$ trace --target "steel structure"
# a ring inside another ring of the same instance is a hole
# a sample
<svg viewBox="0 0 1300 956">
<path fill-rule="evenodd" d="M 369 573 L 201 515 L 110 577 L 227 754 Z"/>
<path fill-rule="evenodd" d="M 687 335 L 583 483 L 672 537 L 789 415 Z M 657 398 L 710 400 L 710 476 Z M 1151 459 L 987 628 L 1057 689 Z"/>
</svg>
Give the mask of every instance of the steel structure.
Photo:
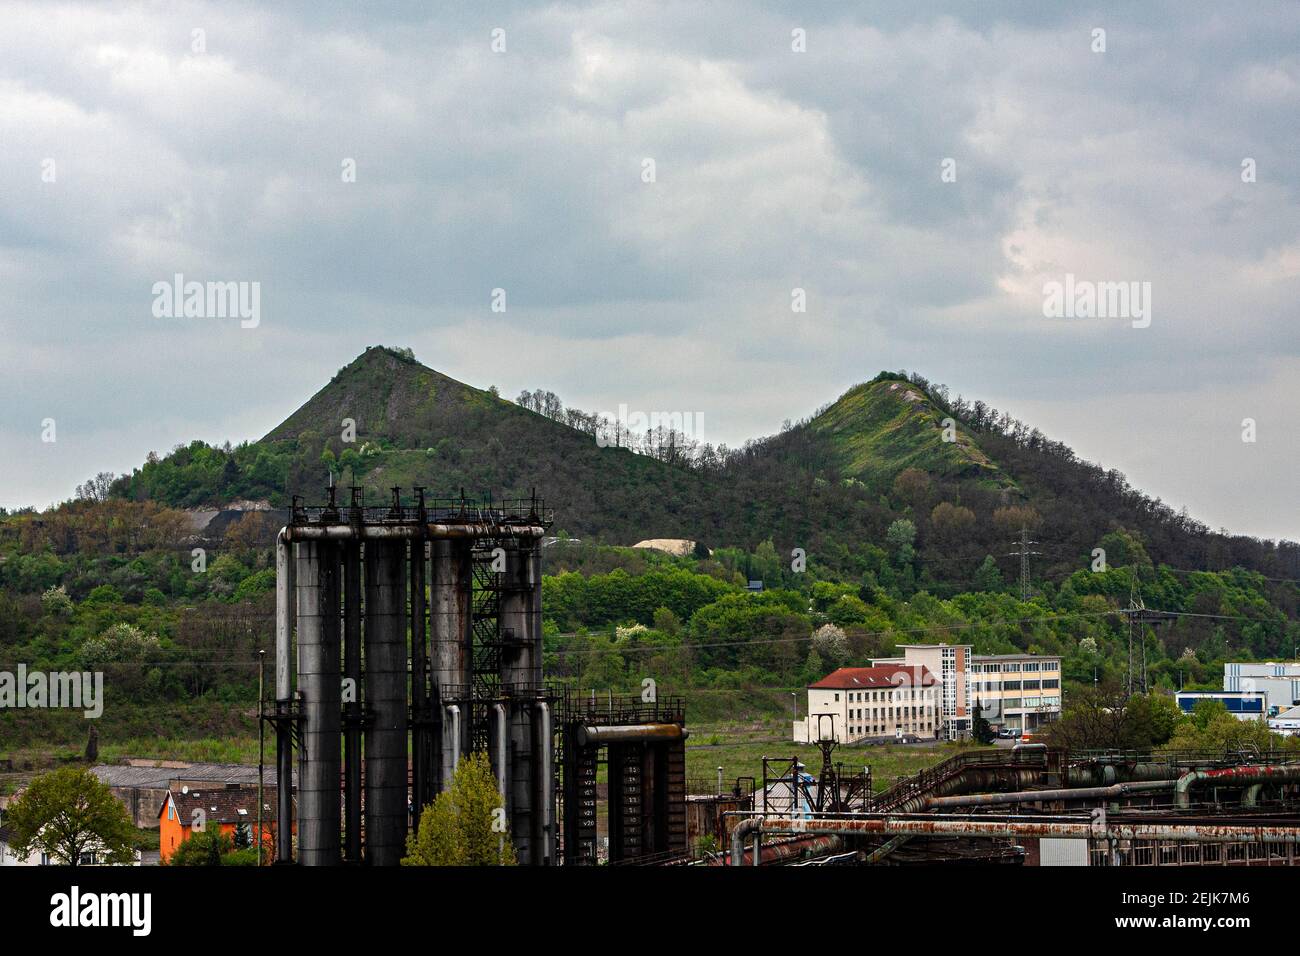
<svg viewBox="0 0 1300 956">
<path fill-rule="evenodd" d="M 564 862 L 571 865 L 590 865 L 598 862 L 597 822 L 598 818 L 597 774 L 603 752 L 607 769 L 609 863 L 665 863 L 683 860 L 688 856 L 685 769 L 685 726 L 683 701 L 676 697 L 653 700 L 611 696 L 600 702 L 566 693 L 560 713 L 561 726 L 564 823 Z"/>
<path fill-rule="evenodd" d="M 1036 838 L 1086 839 L 1093 865 L 1239 864 L 1292 865 L 1298 857 L 1292 846 L 1300 843 L 1300 764 L 1287 752 L 1151 753 L 1106 752 L 1073 754 L 1038 744 L 957 755 L 876 795 L 864 812 L 830 812 L 814 809 L 808 774 L 801 799 L 762 803 L 751 813 L 733 813 L 731 863 L 738 866 L 751 854 L 755 863 L 783 862 L 801 847 L 822 847 L 813 841 L 836 837 L 857 853 L 856 862 L 877 864 L 902 852 L 938 863 L 972 853 L 970 847 L 1011 840 L 1033 844 Z M 753 854 L 744 849 L 748 838 L 753 837 Z M 837 862 L 851 862 L 836 849 Z M 1023 855 L 1024 849 L 1005 843 Z"/>
<path fill-rule="evenodd" d="M 464 498 L 426 500 L 423 488 L 414 488 L 414 504 L 405 504 L 397 487 L 388 506 L 366 507 L 360 489 L 353 488 L 350 506 L 339 507 L 332 487 L 327 505 L 308 508 L 295 496 L 289 522 L 277 538 L 276 700 L 262 715 L 276 730 L 280 819 L 292 819 L 291 773 L 295 746 L 299 765 L 297 862 L 308 866 L 345 862 L 387 866 L 399 864 L 409 829 L 418 825 L 420 813 L 450 781 L 461 755 L 474 751 L 488 752 L 505 804 L 509 833 L 521 864 L 555 863 L 556 833 L 551 704 L 542 680 L 540 542 L 552 520 L 540 498 L 478 503 Z M 279 841 L 278 863 L 293 862 L 292 840 Z"/>
</svg>

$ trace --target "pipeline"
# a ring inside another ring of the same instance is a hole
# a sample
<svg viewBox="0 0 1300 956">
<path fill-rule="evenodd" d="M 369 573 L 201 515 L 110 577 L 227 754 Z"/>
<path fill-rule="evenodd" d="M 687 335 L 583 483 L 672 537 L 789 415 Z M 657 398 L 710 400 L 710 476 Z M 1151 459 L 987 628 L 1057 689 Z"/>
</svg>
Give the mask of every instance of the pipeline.
<svg viewBox="0 0 1300 956">
<path fill-rule="evenodd" d="M 292 758 L 292 735 L 287 721 L 292 702 L 292 691 L 290 669 L 291 637 L 291 599 L 294 593 L 293 567 L 289 557 L 288 528 L 282 528 L 276 538 L 276 707 L 279 718 L 276 724 L 277 797 L 276 845 L 277 863 L 292 864 L 292 822 L 293 817 Z"/>
<path fill-rule="evenodd" d="M 594 725 L 583 725 L 577 729 L 577 741 L 579 746 L 640 741 L 669 741 L 683 739 L 687 734 L 680 725 L 672 723 L 646 723 L 642 724 L 604 726 Z"/>
<path fill-rule="evenodd" d="M 929 798 L 925 801 L 923 809 L 928 810 L 944 809 L 956 807 L 1001 805 L 1045 801 L 1062 801 L 1103 800 L 1132 794 L 1152 791 L 1171 790 L 1175 787 L 1176 780 L 1142 781 L 1116 784 L 1106 787 L 1098 787 L 1043 790 L 1031 790 L 1001 793 L 988 793 Z"/>
<path fill-rule="evenodd" d="M 911 813 L 924 809 L 928 801 L 938 796 L 976 791 L 984 791 L 1008 787 L 1023 788 L 1039 782 L 1041 768 L 1029 768 L 1023 769 L 970 767 L 962 769 L 956 776 L 939 782 L 927 793 L 914 795 L 889 811 L 895 813 Z"/>
<path fill-rule="evenodd" d="M 1193 787 L 1205 783 L 1221 783 L 1229 785 L 1246 784 L 1258 784 L 1277 781 L 1300 781 L 1300 765 L 1266 766 L 1245 766 L 1189 771 L 1178 779 L 1175 789 L 1175 802 L 1180 809 L 1190 807 L 1190 792 Z"/>
<path fill-rule="evenodd" d="M 553 777 L 552 760 L 553 741 L 552 718 L 549 704 L 544 700 L 539 702 L 540 737 L 538 748 L 540 752 L 542 764 L 539 780 L 541 781 L 542 829 L 543 842 L 542 853 L 543 863 L 548 864 L 552 862 L 556 843 L 552 819 L 553 809 L 549 783 Z"/>
<path fill-rule="evenodd" d="M 962 817 L 917 816 L 902 817 L 890 814 L 845 816 L 826 815 L 804 818 L 750 816 L 738 823 L 732 834 L 731 865 L 743 866 L 745 839 L 752 834 L 758 839 L 764 832 L 847 836 L 864 835 L 960 836 L 975 838 L 1025 837 L 1107 840 L 1279 843 L 1300 844 L 1300 827 L 1252 825 L 1212 825 L 1163 822 L 1126 823 L 1098 818 L 1091 821 L 1028 817 L 993 819 Z"/>
</svg>

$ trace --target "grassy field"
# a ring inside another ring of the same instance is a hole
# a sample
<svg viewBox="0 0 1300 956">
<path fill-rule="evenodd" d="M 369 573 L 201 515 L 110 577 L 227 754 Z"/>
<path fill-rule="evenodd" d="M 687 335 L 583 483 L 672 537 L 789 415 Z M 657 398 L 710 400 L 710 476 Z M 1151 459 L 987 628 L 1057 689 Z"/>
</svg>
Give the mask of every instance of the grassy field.
<svg viewBox="0 0 1300 956">
<path fill-rule="evenodd" d="M 710 792 L 716 788 L 717 768 L 722 766 L 724 785 L 729 787 L 737 777 L 754 777 L 761 782 L 763 758 L 798 758 L 815 777 L 821 766 L 821 752 L 816 746 L 792 743 L 789 720 L 689 725 L 690 735 L 687 744 L 687 774 L 693 793 L 703 788 Z M 842 764 L 845 773 L 858 773 L 866 766 L 871 767 L 874 790 L 882 790 L 893 784 L 898 777 L 913 774 L 958 752 L 952 744 L 917 745 L 841 746 L 834 751 L 833 760 Z"/>
<path fill-rule="evenodd" d="M 798 758 L 814 776 L 822 765 L 819 748 L 791 742 L 790 718 L 772 716 L 773 706 L 783 695 L 696 692 L 688 707 L 687 775 L 693 792 L 714 792 L 719 766 L 728 789 L 737 777 L 762 778 L 762 758 Z M 99 763 L 118 763 L 124 756 L 203 762 L 257 764 L 259 742 L 255 733 L 187 737 L 123 735 L 99 742 Z M 871 768 L 875 790 L 884 790 L 901 776 L 913 774 L 955 753 L 951 744 L 840 746 L 833 757 L 848 773 L 859 773 L 865 765 Z M 12 772 L 0 774 L 0 794 L 37 773 L 81 758 L 74 738 L 58 748 L 30 746 L 0 751 L 0 757 L 12 759 Z M 266 763 L 274 764 L 274 741 L 267 739 Z M 729 710 L 721 705 L 723 696 L 731 697 L 730 718 L 724 716 Z M 692 722 L 689 715 L 702 711 L 712 716 Z M 603 764 L 598 779 L 605 781 Z"/>
</svg>

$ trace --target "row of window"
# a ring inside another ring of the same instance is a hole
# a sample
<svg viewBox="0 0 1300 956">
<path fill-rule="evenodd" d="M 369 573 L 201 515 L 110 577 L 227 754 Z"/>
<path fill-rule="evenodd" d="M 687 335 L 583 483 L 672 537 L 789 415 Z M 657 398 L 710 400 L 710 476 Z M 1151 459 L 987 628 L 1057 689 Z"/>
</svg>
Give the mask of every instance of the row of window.
<svg viewBox="0 0 1300 956">
<path fill-rule="evenodd" d="M 932 720 L 912 726 L 896 725 L 891 729 L 884 724 L 858 725 L 850 725 L 849 736 L 874 735 L 882 735 L 896 732 L 900 730 L 906 732 L 917 732 L 924 731 L 932 733 L 935 729 Z"/>
<path fill-rule="evenodd" d="M 971 681 L 972 692 L 985 692 L 1056 689 L 1061 685 L 1058 678 L 1049 679 L 988 681 Z"/>
<path fill-rule="evenodd" d="M 1050 661 L 1008 662 L 974 664 L 969 668 L 972 673 L 1038 672 L 1059 670 L 1059 661 L 1054 660 Z"/>
<path fill-rule="evenodd" d="M 929 690 L 905 689 L 893 689 L 893 690 L 849 692 L 847 696 L 848 702 L 872 702 L 934 700 L 934 692 Z M 834 695 L 834 702 L 840 702 L 840 695 L 837 691 Z"/>
<path fill-rule="evenodd" d="M 913 719 L 933 713 L 933 708 L 913 706 L 909 707 L 881 707 L 849 709 L 848 719 L 866 719 L 883 717 L 888 718 L 901 717 L 905 718 L 909 716 Z"/>
<path fill-rule="evenodd" d="M 1013 698 L 1005 698 L 1000 701 L 993 701 L 993 705 L 1000 704 L 1003 709 L 1023 708 L 1060 707 L 1060 695 L 1052 696 Z"/>
</svg>

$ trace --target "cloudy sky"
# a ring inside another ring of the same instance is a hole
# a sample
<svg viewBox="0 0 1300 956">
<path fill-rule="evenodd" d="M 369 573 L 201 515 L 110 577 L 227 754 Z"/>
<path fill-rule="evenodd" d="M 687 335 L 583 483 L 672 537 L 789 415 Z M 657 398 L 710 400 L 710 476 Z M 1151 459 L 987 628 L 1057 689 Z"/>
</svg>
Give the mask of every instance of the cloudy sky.
<svg viewBox="0 0 1300 956">
<path fill-rule="evenodd" d="M 1300 362 L 1300 5 L 1005 3 L 449 3 L 305 3 L 0 4 L 0 505 L 49 505 L 97 470 L 124 471 L 181 441 L 259 438 L 369 344 L 409 345 L 423 362 L 478 387 L 549 388 L 578 408 L 698 411 L 708 440 L 734 443 L 778 430 L 882 369 L 907 369 L 1009 411 L 1213 526 L 1268 537 L 1299 538 Z M 1071 274 L 1081 281 L 1151 283 L 1149 327 L 1121 318 L 1045 318 L 1043 286 Z M 237 317 L 156 317 L 153 285 L 181 273 L 187 280 L 260 283 L 260 324 L 244 329 Z M 791 311 L 793 289 L 806 290 L 807 311 Z M 492 290 L 505 289 L 506 311 L 492 311 Z M 1255 419 L 1256 442 L 1241 441 L 1245 418 Z M 42 442 L 44 420 L 55 419 L 56 442 Z"/>
</svg>

